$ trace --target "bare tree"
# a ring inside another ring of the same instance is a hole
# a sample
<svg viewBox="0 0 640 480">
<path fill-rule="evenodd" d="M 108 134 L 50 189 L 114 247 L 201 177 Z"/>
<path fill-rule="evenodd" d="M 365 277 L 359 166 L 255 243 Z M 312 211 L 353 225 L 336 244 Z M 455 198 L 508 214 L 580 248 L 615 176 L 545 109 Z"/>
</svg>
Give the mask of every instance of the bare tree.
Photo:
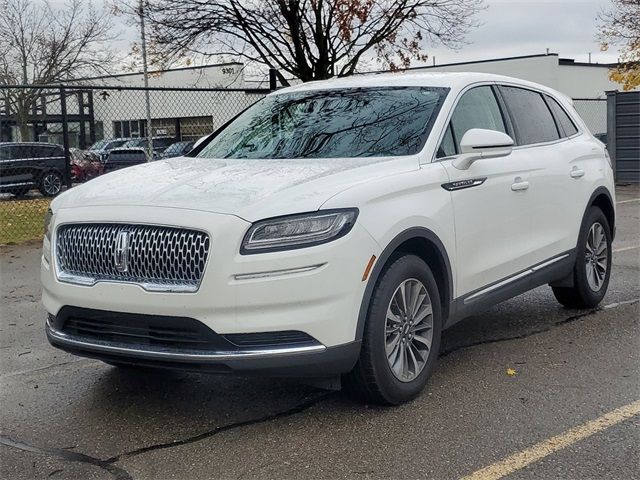
<svg viewBox="0 0 640 480">
<path fill-rule="evenodd" d="M 108 48 L 108 43 L 113 37 L 109 11 L 97 10 L 82 0 L 70 0 L 63 8 L 55 9 L 45 0 L 0 0 L 0 85 L 13 85 L 20 84 L 42 86 L 71 81 L 84 75 L 108 72 L 114 58 L 112 51 Z M 8 110 L 6 115 L 15 116 L 20 128 L 21 141 L 30 140 L 31 134 L 27 120 L 38 109 L 38 103 L 42 101 L 42 88 L 25 89 L 2 89 L 4 103 Z"/>
<path fill-rule="evenodd" d="M 241 57 L 278 70 L 280 79 L 284 81 L 283 71 L 304 81 L 324 79 L 334 76 L 343 76 L 353 74 L 364 59 L 375 59 L 384 67 L 394 70 L 409 67 L 412 60 L 425 61 L 426 57 L 423 49 L 428 41 L 455 47 L 461 43 L 466 32 L 474 25 L 473 16 L 483 5 L 483 0 L 275 0 L 267 2 L 260 0 L 150 0 L 149 10 L 156 44 L 167 59 L 172 60 L 195 54 Z"/>
<path fill-rule="evenodd" d="M 603 50 L 607 50 L 610 45 L 621 45 L 620 65 L 612 70 L 610 74 L 611 80 L 621 84 L 624 90 L 631 90 L 640 86 L 640 0 L 613 0 L 613 9 L 605 12 L 600 15 L 601 24 L 599 34 Z"/>
</svg>

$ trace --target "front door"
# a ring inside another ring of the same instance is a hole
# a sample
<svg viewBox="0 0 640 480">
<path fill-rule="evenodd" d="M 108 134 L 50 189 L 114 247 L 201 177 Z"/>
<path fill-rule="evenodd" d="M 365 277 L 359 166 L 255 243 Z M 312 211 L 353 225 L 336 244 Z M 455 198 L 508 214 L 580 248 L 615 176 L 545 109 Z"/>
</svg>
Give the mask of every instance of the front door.
<svg viewBox="0 0 640 480">
<path fill-rule="evenodd" d="M 531 216 L 533 205 L 529 184 L 531 173 L 535 167 L 528 152 L 516 150 L 507 157 L 475 161 L 468 170 L 460 170 L 452 165 L 453 159 L 460 153 L 460 139 L 470 128 L 480 128 L 510 133 L 496 97 L 494 87 L 486 85 L 472 88 L 463 94 L 456 106 L 438 155 L 448 174 L 450 182 L 442 187 L 450 190 L 454 211 L 458 273 L 457 278 L 457 291 L 459 296 L 463 296 L 513 275 L 531 266 L 530 244 Z"/>
</svg>

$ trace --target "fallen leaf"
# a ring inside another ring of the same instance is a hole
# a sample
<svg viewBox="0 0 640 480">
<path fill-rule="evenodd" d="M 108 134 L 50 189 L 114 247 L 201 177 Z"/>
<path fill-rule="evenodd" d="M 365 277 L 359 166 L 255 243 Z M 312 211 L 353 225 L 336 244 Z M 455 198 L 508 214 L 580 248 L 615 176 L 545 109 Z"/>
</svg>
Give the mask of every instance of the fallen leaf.
<svg viewBox="0 0 640 480">
<path fill-rule="evenodd" d="M 515 369 L 511 368 L 509 368 L 506 370 L 506 374 L 509 376 L 516 376 L 517 373 Z"/>
</svg>

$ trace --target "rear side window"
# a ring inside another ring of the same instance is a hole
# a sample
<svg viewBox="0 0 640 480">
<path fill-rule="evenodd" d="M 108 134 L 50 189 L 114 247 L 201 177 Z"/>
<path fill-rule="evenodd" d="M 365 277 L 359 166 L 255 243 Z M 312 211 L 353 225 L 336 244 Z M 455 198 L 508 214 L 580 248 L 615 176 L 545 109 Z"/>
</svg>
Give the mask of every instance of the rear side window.
<svg viewBox="0 0 640 480">
<path fill-rule="evenodd" d="M 35 152 L 35 156 L 38 158 L 46 158 L 51 157 L 58 156 L 58 153 L 56 148 L 51 146 L 38 146 L 34 148 Z"/>
<path fill-rule="evenodd" d="M 554 119 L 541 94 L 533 91 L 521 88 L 501 86 L 500 90 L 508 108 L 514 127 L 517 139 L 518 145 L 527 145 L 547 142 L 557 140 L 560 138 Z"/>
<path fill-rule="evenodd" d="M 577 128 L 567 113 L 555 99 L 549 96 L 545 96 L 548 104 L 564 137 L 570 137 L 578 132 Z"/>
</svg>

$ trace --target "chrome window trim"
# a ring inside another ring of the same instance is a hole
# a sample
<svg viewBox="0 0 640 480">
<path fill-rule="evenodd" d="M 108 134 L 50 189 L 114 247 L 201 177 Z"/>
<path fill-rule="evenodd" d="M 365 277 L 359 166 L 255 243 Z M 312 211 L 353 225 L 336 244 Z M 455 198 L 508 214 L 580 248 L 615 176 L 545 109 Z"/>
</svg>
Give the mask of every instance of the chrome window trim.
<svg viewBox="0 0 640 480">
<path fill-rule="evenodd" d="M 35 185 L 35 182 L 31 181 L 25 181 L 27 182 L 22 182 L 8 183 L 0 184 L 0 188 L 10 187 L 25 186 L 31 186 Z"/>
<path fill-rule="evenodd" d="M 58 156 L 54 156 L 50 157 L 48 156 L 46 157 L 33 157 L 18 159 L 6 159 L 0 160 L 0 163 L 9 163 L 38 161 L 49 160 L 63 160 L 66 158 L 64 157 Z"/>
<path fill-rule="evenodd" d="M 447 128 L 451 120 L 454 111 L 458 104 L 460 99 L 465 93 L 473 88 L 481 86 L 497 86 L 495 87 L 505 86 L 519 88 L 536 92 L 543 95 L 547 95 L 556 100 L 571 119 L 575 125 L 578 131 L 574 135 L 567 137 L 562 137 L 558 139 L 547 142 L 542 142 L 534 144 L 520 145 L 515 145 L 512 150 L 531 148 L 550 145 L 573 139 L 582 135 L 585 133 L 583 128 L 581 122 L 577 122 L 572 112 L 568 111 L 555 95 L 547 91 L 532 86 L 506 81 L 479 81 L 466 86 L 459 92 L 454 101 L 452 106 L 447 114 L 445 122 L 439 134 L 438 140 L 432 155 L 431 161 L 426 163 L 435 163 L 456 158 L 461 154 L 438 158 L 436 156 L 440 145 L 444 137 Z"/>
</svg>

